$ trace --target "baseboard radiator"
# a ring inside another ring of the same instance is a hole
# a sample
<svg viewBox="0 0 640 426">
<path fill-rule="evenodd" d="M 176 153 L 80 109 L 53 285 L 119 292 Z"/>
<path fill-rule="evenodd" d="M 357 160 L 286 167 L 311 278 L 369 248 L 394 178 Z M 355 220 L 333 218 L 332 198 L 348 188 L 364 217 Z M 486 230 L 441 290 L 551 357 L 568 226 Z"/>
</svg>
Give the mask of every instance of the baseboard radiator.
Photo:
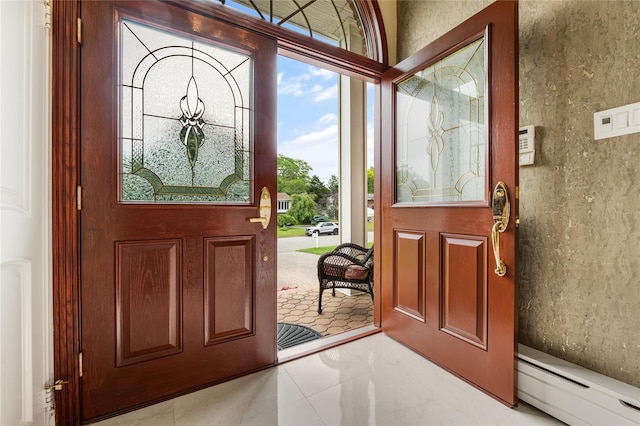
<svg viewBox="0 0 640 426">
<path fill-rule="evenodd" d="M 518 395 L 520 399 L 562 421 L 571 425 L 640 425 L 640 388 L 635 387 L 523 345 L 519 345 L 518 364 Z"/>
</svg>

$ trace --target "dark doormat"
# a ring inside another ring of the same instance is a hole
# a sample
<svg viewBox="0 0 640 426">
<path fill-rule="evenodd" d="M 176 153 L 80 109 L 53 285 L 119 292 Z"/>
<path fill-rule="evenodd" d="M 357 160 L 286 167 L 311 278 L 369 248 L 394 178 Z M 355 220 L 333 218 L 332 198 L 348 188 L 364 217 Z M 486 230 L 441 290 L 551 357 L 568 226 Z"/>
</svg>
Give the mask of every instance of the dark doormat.
<svg viewBox="0 0 640 426">
<path fill-rule="evenodd" d="M 321 334 L 308 327 L 300 325 L 287 323 L 277 323 L 277 349 L 280 350 L 292 347 L 297 345 L 315 340 L 323 337 Z"/>
</svg>

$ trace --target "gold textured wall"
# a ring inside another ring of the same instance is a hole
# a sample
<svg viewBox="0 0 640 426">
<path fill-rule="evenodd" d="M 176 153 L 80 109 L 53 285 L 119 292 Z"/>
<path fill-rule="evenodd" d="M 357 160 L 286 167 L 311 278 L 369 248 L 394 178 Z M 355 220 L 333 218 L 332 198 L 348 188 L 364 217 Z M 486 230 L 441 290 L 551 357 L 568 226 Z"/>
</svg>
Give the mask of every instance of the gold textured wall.
<svg viewBox="0 0 640 426">
<path fill-rule="evenodd" d="M 640 101 L 640 0 L 578 1 L 522 0 L 519 5 L 520 33 L 520 125 L 536 125 L 536 165 L 520 168 L 519 339 L 522 343 L 630 384 L 640 387 L 640 134 L 595 141 L 593 137 L 593 112 Z M 466 1 L 398 0 L 397 5 L 398 57 L 400 61 L 489 4 L 488 0 Z"/>
</svg>

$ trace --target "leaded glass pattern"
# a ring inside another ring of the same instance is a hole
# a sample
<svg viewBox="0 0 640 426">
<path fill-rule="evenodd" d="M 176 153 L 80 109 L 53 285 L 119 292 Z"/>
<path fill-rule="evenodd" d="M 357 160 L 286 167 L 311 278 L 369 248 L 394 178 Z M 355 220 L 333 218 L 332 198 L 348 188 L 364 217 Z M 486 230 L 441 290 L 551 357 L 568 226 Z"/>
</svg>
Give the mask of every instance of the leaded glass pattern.
<svg viewBox="0 0 640 426">
<path fill-rule="evenodd" d="M 465 201 L 485 201 L 485 187 L 487 144 L 485 109 L 485 40 L 480 38 L 399 83 L 396 88 L 397 116 L 396 153 L 397 162 L 396 177 L 397 203 L 435 203 Z"/>
<path fill-rule="evenodd" d="M 338 46 L 352 52 L 372 58 L 372 54 L 367 47 L 366 32 L 357 3 L 353 0 L 213 0 L 250 14 L 258 18 L 309 36 L 329 44 Z"/>
<path fill-rule="evenodd" d="M 251 150 L 250 129 L 252 59 L 249 55 L 128 20 L 122 20 L 120 24 L 120 118 L 119 133 L 121 166 L 120 199 L 125 202 L 196 203 L 250 203 Z"/>
</svg>

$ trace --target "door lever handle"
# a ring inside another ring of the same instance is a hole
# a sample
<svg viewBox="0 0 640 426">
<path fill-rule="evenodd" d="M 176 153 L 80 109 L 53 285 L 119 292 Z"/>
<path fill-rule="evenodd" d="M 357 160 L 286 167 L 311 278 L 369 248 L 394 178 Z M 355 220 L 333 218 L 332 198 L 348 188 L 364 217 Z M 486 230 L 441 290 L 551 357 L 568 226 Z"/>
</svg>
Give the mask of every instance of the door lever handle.
<svg viewBox="0 0 640 426">
<path fill-rule="evenodd" d="M 263 229 L 267 229 L 269 225 L 271 217 L 271 198 L 270 193 L 267 187 L 263 187 L 261 193 L 260 197 L 259 210 L 260 217 L 249 218 L 249 221 L 253 223 L 261 223 L 263 228 Z"/>
<path fill-rule="evenodd" d="M 492 202 L 492 209 L 494 222 L 491 233 L 491 238 L 496 265 L 494 271 L 497 275 L 502 277 L 506 275 L 507 268 L 500 256 L 500 234 L 504 232 L 508 227 L 510 212 L 510 205 L 508 195 L 508 191 L 505 183 L 501 181 L 496 185 L 493 193 Z"/>
<path fill-rule="evenodd" d="M 268 223 L 266 218 L 264 217 L 252 217 L 254 218 L 249 218 L 249 221 L 253 223 L 260 223 L 262 224 L 264 229 L 265 229 L 268 227 Z"/>
</svg>

